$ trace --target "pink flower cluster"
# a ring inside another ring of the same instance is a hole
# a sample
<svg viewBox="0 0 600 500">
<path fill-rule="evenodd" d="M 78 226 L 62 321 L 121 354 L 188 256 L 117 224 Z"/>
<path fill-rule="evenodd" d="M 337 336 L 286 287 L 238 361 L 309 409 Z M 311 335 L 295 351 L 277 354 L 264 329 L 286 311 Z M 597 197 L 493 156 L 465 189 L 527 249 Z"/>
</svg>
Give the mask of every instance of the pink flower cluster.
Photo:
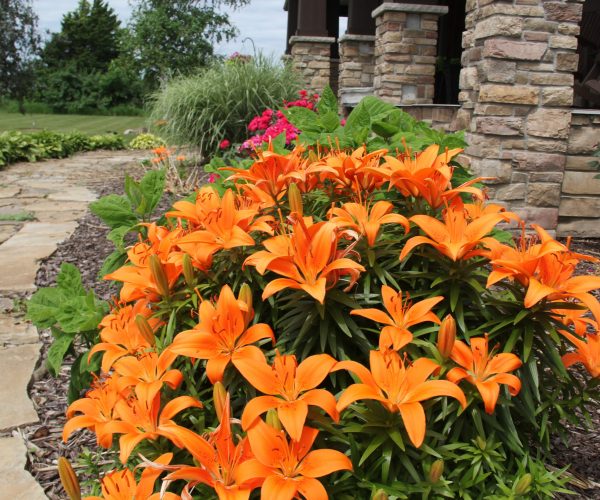
<svg viewBox="0 0 600 500">
<path fill-rule="evenodd" d="M 248 130 L 256 134 L 243 143 L 240 149 L 252 149 L 276 137 L 285 132 L 286 142 L 288 146 L 292 141 L 298 137 L 299 130 L 292 125 L 286 118 L 282 111 L 270 109 L 266 109 L 262 114 L 253 118 L 248 126 Z M 319 98 L 318 94 L 314 94 L 309 97 L 306 89 L 299 91 L 299 99 L 290 102 L 284 101 L 284 108 L 297 107 L 304 107 L 311 110 L 315 108 Z"/>
</svg>

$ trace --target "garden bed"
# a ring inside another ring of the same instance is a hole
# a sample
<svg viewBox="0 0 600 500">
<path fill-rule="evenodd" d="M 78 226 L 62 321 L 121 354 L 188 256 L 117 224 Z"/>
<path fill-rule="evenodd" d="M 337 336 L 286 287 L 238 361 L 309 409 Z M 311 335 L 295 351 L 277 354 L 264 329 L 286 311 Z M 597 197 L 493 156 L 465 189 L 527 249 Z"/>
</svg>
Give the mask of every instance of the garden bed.
<svg viewBox="0 0 600 500">
<path fill-rule="evenodd" d="M 56 463 L 59 456 L 65 456 L 76 465 L 81 451 L 86 448 L 90 450 L 89 457 L 101 468 L 105 465 L 109 470 L 118 460 L 116 453 L 98 448 L 94 434 L 87 431 L 77 434 L 65 444 L 60 437 L 65 420 L 66 399 L 70 365 L 67 359 L 59 377 L 55 379 L 42 367 L 36 373 L 30 391 L 40 417 L 40 423 L 27 428 L 24 433 L 29 445 L 30 471 L 42 486 L 51 500 L 64 499 L 64 493 L 60 485 Z M 109 299 L 115 291 L 108 282 L 98 281 L 97 275 L 103 260 L 112 252 L 113 246 L 106 238 L 109 229 L 95 216 L 89 213 L 81 219 L 78 227 L 69 240 L 60 245 L 55 253 L 41 265 L 36 278 L 36 286 L 41 287 L 54 285 L 56 276 L 62 262 L 71 262 L 79 267 L 85 287 L 93 289 L 100 298 Z M 580 428 L 569 428 L 570 437 L 568 446 L 558 442 L 554 442 L 556 466 L 561 467 L 571 463 L 570 471 L 579 479 L 588 484 L 589 489 L 577 489 L 579 499 L 600 499 L 600 456 L 597 451 L 600 447 L 600 434 L 596 432 L 591 434 Z M 592 239 L 573 240 L 572 249 L 600 258 L 600 240 Z M 122 192 L 122 181 L 118 180 L 101 189 L 100 195 Z M 584 263 L 579 271 L 583 274 L 598 273 L 596 264 Z M 600 429 L 600 404 L 594 412 L 591 428 Z M 52 339 L 48 331 L 41 333 L 45 353 Z M 158 209 L 158 214 L 165 210 L 169 203 L 165 200 Z"/>
</svg>

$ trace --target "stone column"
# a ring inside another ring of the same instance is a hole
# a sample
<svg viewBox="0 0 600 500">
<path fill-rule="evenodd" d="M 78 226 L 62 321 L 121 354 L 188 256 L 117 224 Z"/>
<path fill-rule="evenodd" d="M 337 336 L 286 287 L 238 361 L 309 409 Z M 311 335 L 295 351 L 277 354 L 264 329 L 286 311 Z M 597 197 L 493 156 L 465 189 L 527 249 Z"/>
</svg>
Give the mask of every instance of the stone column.
<svg viewBox="0 0 600 500">
<path fill-rule="evenodd" d="M 335 42 L 335 37 L 309 36 L 292 36 L 289 41 L 291 47 L 292 65 L 303 77 L 305 83 L 310 91 L 321 93 L 324 88 L 330 84 L 331 66 L 331 44 Z"/>
<path fill-rule="evenodd" d="M 448 6 L 385 2 L 372 12 L 376 25 L 374 88 L 376 95 L 387 101 L 397 105 L 406 104 L 429 104 L 433 102 L 438 20 L 439 16 L 448 12 Z"/>
<path fill-rule="evenodd" d="M 502 202 L 529 222 L 535 222 L 552 231 L 557 227 L 561 185 L 565 166 L 573 93 L 573 73 L 577 68 L 577 38 L 582 9 L 581 0 L 531 1 L 468 0 L 459 98 L 461 105 L 458 120 L 468 129 L 466 153 L 472 168 L 477 174 L 494 178 L 490 191 L 493 200 Z"/>
<path fill-rule="evenodd" d="M 340 64 L 339 81 L 339 93 L 342 104 L 346 106 L 354 106 L 359 102 L 362 97 L 373 94 L 373 80 L 375 68 L 374 48 L 375 42 L 375 35 L 344 34 L 339 41 Z"/>
</svg>

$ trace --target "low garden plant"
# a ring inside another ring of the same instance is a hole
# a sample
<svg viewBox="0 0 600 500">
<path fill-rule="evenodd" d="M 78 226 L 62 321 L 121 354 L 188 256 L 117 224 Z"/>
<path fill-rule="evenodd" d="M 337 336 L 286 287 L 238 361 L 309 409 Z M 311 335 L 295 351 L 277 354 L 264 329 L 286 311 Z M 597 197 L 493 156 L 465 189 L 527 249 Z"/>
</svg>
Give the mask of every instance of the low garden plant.
<svg viewBox="0 0 600 500">
<path fill-rule="evenodd" d="M 48 357 L 56 372 L 65 354 L 77 348 L 81 353 L 74 364 L 64 440 L 86 428 L 95 434 L 99 447 L 114 449 L 120 462 L 95 485 L 90 498 L 273 499 L 541 498 L 567 491 L 568 472 L 553 466 L 552 439 L 566 439 L 564 422 L 586 427 L 591 405 L 598 401 L 600 303 L 590 292 L 600 287 L 600 277 L 574 275 L 578 262 L 597 260 L 575 252 L 542 229 L 487 201 L 482 185 L 456 163 L 460 136 L 447 136 L 407 119 L 380 101 L 366 98 L 341 125 L 336 104 L 326 92 L 314 109 L 289 107 L 290 121 L 302 132 L 292 150 L 286 150 L 284 135 L 256 150 L 248 164 L 220 169 L 224 183 L 204 185 L 153 222 L 150 216 L 164 189 L 164 172 L 153 171 L 140 181 L 126 180 L 126 195 L 103 198 L 91 207 L 111 228 L 110 237 L 118 247 L 103 269 L 104 278 L 120 284 L 120 296 L 109 305 L 82 288 L 76 269 L 65 264 L 58 278 L 58 288 L 38 290 L 29 304 L 29 317 L 56 336 Z M 64 459 L 59 466 L 69 498 L 81 498 L 76 475 Z M 129 233 L 136 235 L 132 246 L 124 245 Z M 514 237 L 503 228 L 520 228 Z"/>
<path fill-rule="evenodd" d="M 125 149 L 125 141 L 123 137 L 117 134 L 89 135 L 78 133 L 65 133 L 46 131 L 27 133 L 16 131 L 0 132 L 0 167 L 12 163 L 23 161 L 33 162 L 53 158 L 63 158 L 78 152 L 98 150 L 100 149 L 113 150 Z"/>
</svg>

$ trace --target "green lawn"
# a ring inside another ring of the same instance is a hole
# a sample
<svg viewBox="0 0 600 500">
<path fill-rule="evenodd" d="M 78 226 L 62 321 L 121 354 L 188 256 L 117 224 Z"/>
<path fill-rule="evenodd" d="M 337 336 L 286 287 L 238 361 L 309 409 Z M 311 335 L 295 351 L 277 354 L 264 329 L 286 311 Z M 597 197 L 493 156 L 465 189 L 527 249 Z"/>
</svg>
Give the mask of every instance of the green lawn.
<svg viewBox="0 0 600 500">
<path fill-rule="evenodd" d="M 46 129 L 61 132 L 69 132 L 76 131 L 88 134 L 99 134 L 111 132 L 115 132 L 121 134 L 128 129 L 138 129 L 146 125 L 146 118 L 138 116 L 133 117 L 121 116 L 97 116 L 81 115 L 23 114 L 0 111 L 0 132 L 9 130 L 32 131 Z"/>
</svg>

